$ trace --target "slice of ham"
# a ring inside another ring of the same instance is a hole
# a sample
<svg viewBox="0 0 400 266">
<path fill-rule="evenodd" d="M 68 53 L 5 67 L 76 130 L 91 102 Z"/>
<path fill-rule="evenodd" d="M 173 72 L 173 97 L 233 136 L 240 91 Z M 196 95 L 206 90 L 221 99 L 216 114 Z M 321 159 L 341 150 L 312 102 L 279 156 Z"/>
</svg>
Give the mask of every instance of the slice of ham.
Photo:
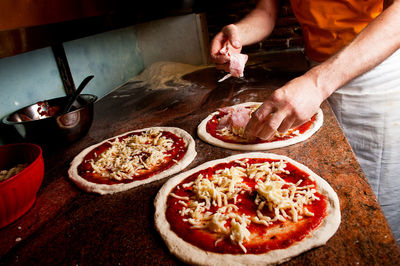
<svg viewBox="0 0 400 266">
<path fill-rule="evenodd" d="M 244 54 L 238 53 L 231 54 L 228 49 L 227 45 L 219 51 L 221 52 L 219 53 L 227 55 L 229 58 L 229 73 L 217 82 L 220 82 L 232 76 L 239 78 L 244 76 L 244 71 L 245 65 L 248 59 L 248 55 Z"/>
<path fill-rule="evenodd" d="M 245 65 L 248 59 L 248 55 L 244 54 L 232 54 L 230 57 L 230 61 L 229 68 L 230 74 L 235 77 L 243 77 L 243 76 Z"/>
<path fill-rule="evenodd" d="M 244 133 L 244 129 L 251 117 L 251 113 L 252 113 L 251 109 L 240 106 L 234 108 L 230 107 L 225 107 L 220 109 L 221 112 L 227 113 L 226 115 L 221 118 L 218 124 L 217 130 L 220 130 L 224 128 L 227 128 L 236 134 L 242 136 L 243 138 Z"/>
</svg>

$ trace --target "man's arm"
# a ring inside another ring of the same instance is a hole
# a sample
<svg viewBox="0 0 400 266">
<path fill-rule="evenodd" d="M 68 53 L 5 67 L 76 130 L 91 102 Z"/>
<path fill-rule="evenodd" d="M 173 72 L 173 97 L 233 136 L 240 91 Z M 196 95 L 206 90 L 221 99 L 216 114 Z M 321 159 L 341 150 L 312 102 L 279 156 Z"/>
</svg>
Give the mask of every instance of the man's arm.
<svg viewBox="0 0 400 266">
<path fill-rule="evenodd" d="M 270 138 L 276 130 L 284 132 L 290 128 L 301 124 L 309 119 L 317 110 L 322 102 L 327 98 L 336 90 L 351 80 L 373 68 L 382 62 L 394 52 L 400 48 L 400 0 L 394 0 L 392 4 L 386 9 L 375 19 L 347 46 L 323 63 L 313 68 L 303 75 L 291 81 L 274 92 L 255 113 L 247 126 L 245 131 L 248 136 L 254 136 L 266 139 Z"/>
<path fill-rule="evenodd" d="M 356 77 L 366 72 L 376 66 L 383 61 L 393 53 L 400 48 L 400 1 L 396 0 L 379 16 L 373 21 L 346 47 L 322 64 L 309 71 L 306 75 L 313 79 L 316 86 L 322 89 L 324 99 L 326 98 L 337 89 Z"/>
<path fill-rule="evenodd" d="M 260 0 L 255 8 L 250 13 L 237 23 L 225 26 L 212 40 L 210 50 L 211 60 L 218 64 L 226 63 L 229 59 L 226 55 L 219 54 L 219 51 L 228 43 L 230 52 L 236 53 L 240 53 L 242 46 L 252 44 L 262 40 L 269 36 L 274 27 L 278 12 L 278 0 Z"/>
<path fill-rule="evenodd" d="M 277 19 L 279 7 L 279 1 L 275 0 L 262 0 L 257 3 L 256 9 L 255 7 L 250 13 L 237 23 L 235 24 L 238 28 L 238 32 L 241 39 L 240 40 L 241 44 L 244 46 L 258 42 L 263 40 L 270 35 L 274 28 Z"/>
</svg>

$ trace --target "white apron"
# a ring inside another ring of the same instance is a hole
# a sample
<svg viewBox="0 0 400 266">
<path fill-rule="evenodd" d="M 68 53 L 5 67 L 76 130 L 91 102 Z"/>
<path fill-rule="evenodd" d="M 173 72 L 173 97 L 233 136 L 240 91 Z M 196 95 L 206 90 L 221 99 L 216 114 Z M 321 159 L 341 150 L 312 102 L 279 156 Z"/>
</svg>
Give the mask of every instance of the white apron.
<svg viewBox="0 0 400 266">
<path fill-rule="evenodd" d="M 397 241 L 400 243 L 400 49 L 375 68 L 351 81 L 331 95 L 328 100 L 342 128 L 352 147 L 363 170 L 367 177 L 389 223 Z"/>
</svg>

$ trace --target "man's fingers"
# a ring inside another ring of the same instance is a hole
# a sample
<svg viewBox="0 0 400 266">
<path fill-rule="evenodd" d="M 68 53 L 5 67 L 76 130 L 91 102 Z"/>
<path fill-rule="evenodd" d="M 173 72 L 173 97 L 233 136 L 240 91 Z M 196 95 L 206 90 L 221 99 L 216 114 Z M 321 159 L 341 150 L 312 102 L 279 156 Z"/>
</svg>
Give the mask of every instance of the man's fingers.
<svg viewBox="0 0 400 266">
<path fill-rule="evenodd" d="M 233 48 L 240 49 L 242 46 L 238 35 L 236 31 L 233 31 L 231 35 L 229 40 L 231 45 L 232 45 Z"/>
<path fill-rule="evenodd" d="M 245 129 L 245 135 L 248 137 L 257 137 L 265 140 L 271 138 L 275 133 L 285 119 L 287 115 L 283 112 L 274 112 L 272 107 L 268 105 L 263 105 L 253 113 L 251 118 Z"/>
<path fill-rule="evenodd" d="M 223 32 L 228 38 L 230 43 L 233 47 L 234 48 L 239 49 L 242 47 L 239 36 L 237 26 L 233 24 L 231 24 L 223 28 Z"/>
<path fill-rule="evenodd" d="M 225 46 L 228 40 L 226 38 L 222 32 L 221 32 L 217 34 L 212 41 L 210 49 L 210 54 L 211 60 L 217 64 L 223 64 L 228 62 L 229 61 L 229 57 L 227 55 L 223 54 L 220 53 L 221 49 Z"/>
<path fill-rule="evenodd" d="M 292 117 L 286 117 L 282 122 L 278 128 L 277 131 L 281 133 L 285 133 L 286 132 L 290 129 L 294 127 L 295 126 L 293 126 L 296 119 Z"/>
<path fill-rule="evenodd" d="M 281 112 L 276 112 L 268 115 L 263 126 L 262 125 L 262 129 L 258 132 L 257 137 L 264 140 L 267 140 L 274 136 L 276 131 L 277 131 L 282 122 L 285 118 L 285 114 Z"/>
<path fill-rule="evenodd" d="M 261 130 L 261 127 L 257 125 L 261 124 L 259 123 L 254 119 L 252 117 L 249 122 L 247 124 L 245 128 L 245 136 L 248 138 L 253 138 L 257 137 L 259 130 Z"/>
<path fill-rule="evenodd" d="M 260 130 L 261 130 L 266 117 L 270 112 L 271 110 L 269 106 L 261 105 L 256 111 L 252 113 L 251 118 L 245 128 L 245 135 L 248 137 L 257 137 Z"/>
</svg>

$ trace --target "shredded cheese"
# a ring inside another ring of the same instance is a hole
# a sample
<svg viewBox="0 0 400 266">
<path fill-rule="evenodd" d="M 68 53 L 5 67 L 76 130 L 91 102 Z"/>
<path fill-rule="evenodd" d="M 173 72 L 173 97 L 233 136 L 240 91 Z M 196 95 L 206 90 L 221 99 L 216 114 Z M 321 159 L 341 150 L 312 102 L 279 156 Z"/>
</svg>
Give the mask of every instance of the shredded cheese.
<svg viewBox="0 0 400 266">
<path fill-rule="evenodd" d="M 109 142 L 111 146 L 104 152 L 89 161 L 95 173 L 97 173 L 106 178 L 116 180 L 127 180 L 132 179 L 143 171 L 149 170 L 158 165 L 164 162 L 166 156 L 168 151 L 173 149 L 174 140 L 165 137 L 160 130 L 152 129 L 143 132 L 139 135 L 132 135 L 121 140 L 117 138 L 113 141 Z"/>
<path fill-rule="evenodd" d="M 245 135 L 245 127 L 238 127 L 232 126 L 231 128 L 224 126 L 226 127 L 221 128 L 216 131 L 218 135 L 225 137 L 232 138 L 239 137 L 245 139 L 247 139 Z M 300 134 L 299 130 L 291 129 L 287 131 L 282 133 L 277 131 L 275 131 L 274 136 L 278 138 L 281 138 L 289 136 L 299 136 Z"/>
<path fill-rule="evenodd" d="M 212 175 L 208 176 L 201 174 L 193 181 L 182 184 L 182 188 L 191 188 L 194 194 L 189 197 L 180 197 L 171 192 L 170 195 L 180 200 L 179 202 L 182 206 L 180 213 L 184 221 L 189 223 L 193 229 L 207 230 L 218 235 L 215 245 L 225 238 L 229 238 L 232 243 L 237 245 L 246 253 L 245 243 L 250 240 L 251 234 L 247 227 L 252 223 L 268 226 L 277 221 L 285 221 L 290 220 L 294 222 L 301 220 L 305 216 L 314 216 L 305 206 L 319 199 L 315 194 L 316 190 L 315 185 L 300 186 L 303 180 L 300 180 L 295 184 L 286 181 L 279 175 L 290 174 L 286 168 L 287 164 L 284 160 L 271 162 L 249 164 L 247 159 L 235 161 L 236 166 L 215 171 Z M 238 195 L 252 191 L 243 181 L 245 177 L 256 181 L 255 190 L 256 194 L 255 201 L 257 207 L 256 216 L 251 217 L 240 212 L 236 204 Z M 263 213 L 273 213 L 267 216 Z"/>
<path fill-rule="evenodd" d="M 12 169 L 6 170 L 0 170 L 0 182 L 4 181 L 17 174 L 23 170 L 29 165 L 27 164 L 17 164 L 16 166 L 11 168 Z"/>
</svg>

